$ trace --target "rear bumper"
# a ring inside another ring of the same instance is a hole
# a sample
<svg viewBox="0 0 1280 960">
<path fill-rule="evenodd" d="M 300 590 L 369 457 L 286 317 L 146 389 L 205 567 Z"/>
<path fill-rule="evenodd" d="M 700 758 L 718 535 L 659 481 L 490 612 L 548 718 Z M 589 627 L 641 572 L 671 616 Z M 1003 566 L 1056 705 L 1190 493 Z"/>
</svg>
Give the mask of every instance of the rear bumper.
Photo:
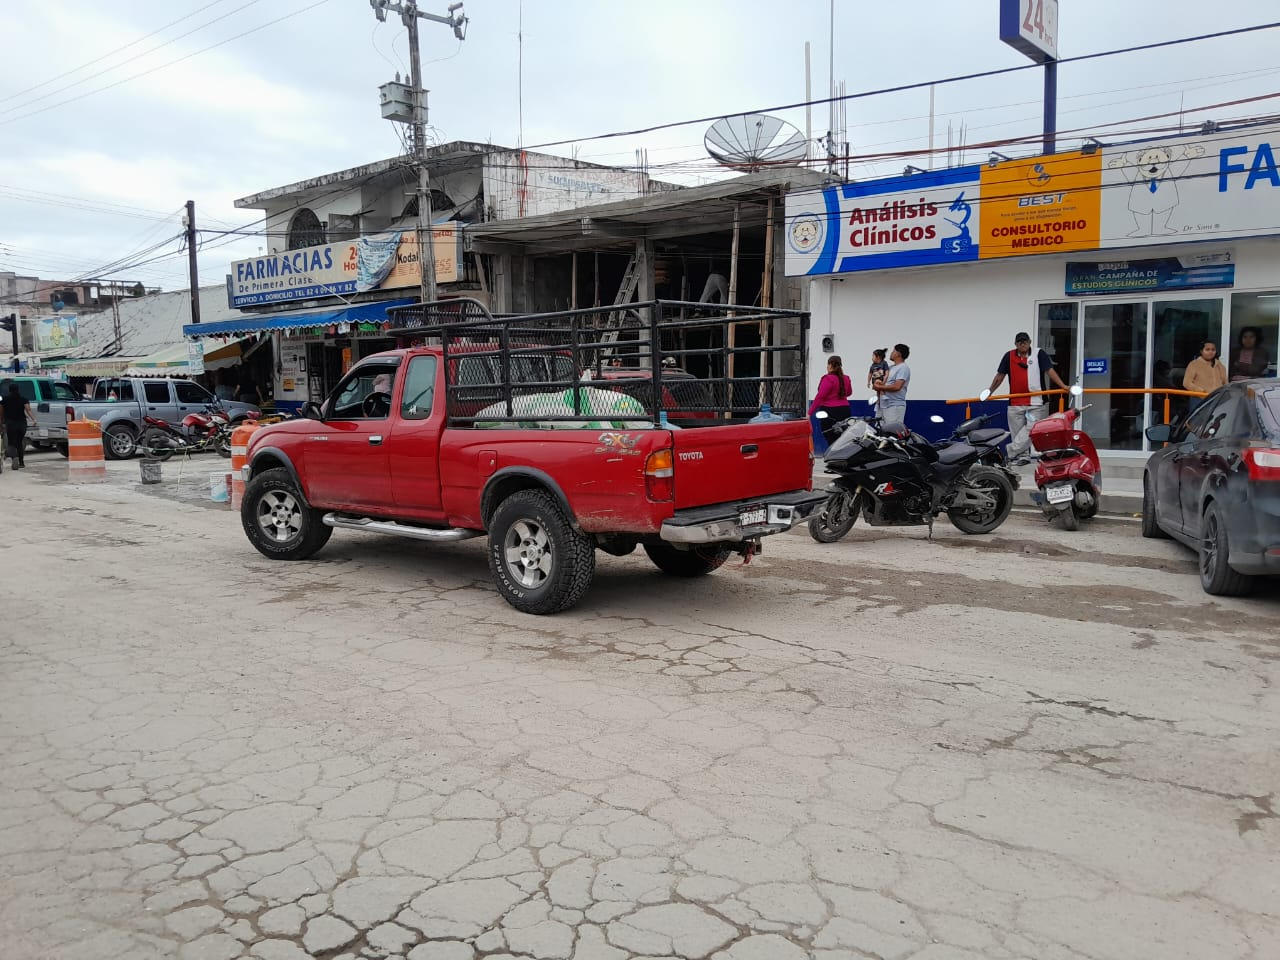
<svg viewBox="0 0 1280 960">
<path fill-rule="evenodd" d="M 659 535 L 664 541 L 680 544 L 696 544 L 743 541 L 786 531 L 809 517 L 812 512 L 827 499 L 825 491 L 794 491 L 755 499 L 680 510 L 662 524 Z M 764 510 L 764 522 L 744 522 L 744 513 Z"/>
<path fill-rule="evenodd" d="M 1233 550 L 1230 555 L 1228 563 L 1231 568 L 1242 574 L 1259 576 L 1280 575 L 1280 544 L 1265 551 L 1259 552 L 1246 552 Z"/>
</svg>

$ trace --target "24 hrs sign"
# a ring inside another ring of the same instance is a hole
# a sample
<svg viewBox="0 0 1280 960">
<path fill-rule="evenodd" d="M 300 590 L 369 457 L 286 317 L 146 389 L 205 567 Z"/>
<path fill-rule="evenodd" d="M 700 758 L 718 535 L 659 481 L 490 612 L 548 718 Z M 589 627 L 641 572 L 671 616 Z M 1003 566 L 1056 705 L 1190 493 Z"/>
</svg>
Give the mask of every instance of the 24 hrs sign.
<svg viewBox="0 0 1280 960">
<path fill-rule="evenodd" d="M 1000 11 L 1000 39 L 1038 63 L 1058 59 L 1058 0 L 1001 0 Z"/>
</svg>

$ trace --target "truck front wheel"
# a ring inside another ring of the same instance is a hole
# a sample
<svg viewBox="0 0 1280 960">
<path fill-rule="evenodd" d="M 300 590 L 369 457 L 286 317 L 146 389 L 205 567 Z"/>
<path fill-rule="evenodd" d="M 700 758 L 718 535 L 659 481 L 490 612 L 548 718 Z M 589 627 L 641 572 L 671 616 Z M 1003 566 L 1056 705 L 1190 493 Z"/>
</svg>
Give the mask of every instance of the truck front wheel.
<svg viewBox="0 0 1280 960">
<path fill-rule="evenodd" d="M 573 527 L 553 498 L 543 490 L 521 490 L 509 496 L 498 506 L 489 524 L 489 563 L 493 580 L 504 599 L 513 607 L 523 612 L 540 615 L 557 613 L 573 607 L 586 592 L 594 572 L 595 554 L 592 542 Z"/>
<path fill-rule="evenodd" d="M 644 549 L 651 561 L 664 573 L 671 576 L 690 578 L 706 575 L 720 568 L 726 561 L 731 552 L 727 545 L 715 544 L 700 546 L 687 550 L 681 550 L 665 544 L 645 545 Z"/>
<path fill-rule="evenodd" d="M 332 534 L 332 528 L 322 523 L 322 512 L 311 508 L 306 504 L 287 470 L 277 468 L 264 471 L 251 479 L 246 486 L 241 506 L 242 526 L 249 540 L 260 553 L 272 559 L 289 560 L 307 559 L 323 547 Z"/>
</svg>

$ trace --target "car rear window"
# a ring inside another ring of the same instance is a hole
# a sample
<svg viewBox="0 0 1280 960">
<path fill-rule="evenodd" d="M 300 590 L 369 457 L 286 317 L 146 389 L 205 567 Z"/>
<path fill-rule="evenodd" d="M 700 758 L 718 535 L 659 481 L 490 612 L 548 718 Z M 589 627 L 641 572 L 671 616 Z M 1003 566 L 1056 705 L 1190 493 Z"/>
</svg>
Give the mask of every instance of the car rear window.
<svg viewBox="0 0 1280 960">
<path fill-rule="evenodd" d="M 1256 407 L 1263 431 L 1269 439 L 1280 439 L 1280 386 L 1274 386 L 1255 390 Z"/>
</svg>

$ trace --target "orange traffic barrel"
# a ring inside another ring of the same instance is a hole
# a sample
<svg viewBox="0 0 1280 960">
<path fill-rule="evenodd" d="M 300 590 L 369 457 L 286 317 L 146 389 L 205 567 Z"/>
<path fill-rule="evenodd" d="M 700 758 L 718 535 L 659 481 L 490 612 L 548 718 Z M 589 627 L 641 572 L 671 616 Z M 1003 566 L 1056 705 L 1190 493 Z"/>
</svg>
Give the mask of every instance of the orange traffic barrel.
<svg viewBox="0 0 1280 960">
<path fill-rule="evenodd" d="M 96 482 L 105 481 L 107 476 L 101 429 L 98 421 L 86 420 L 73 420 L 68 423 L 68 480 L 72 482 Z"/>
<path fill-rule="evenodd" d="M 230 497 L 232 510 L 238 510 L 242 501 L 245 487 L 242 470 L 247 462 L 247 449 L 251 436 L 261 425 L 253 420 L 247 420 L 231 432 L 231 492 Z"/>
</svg>

